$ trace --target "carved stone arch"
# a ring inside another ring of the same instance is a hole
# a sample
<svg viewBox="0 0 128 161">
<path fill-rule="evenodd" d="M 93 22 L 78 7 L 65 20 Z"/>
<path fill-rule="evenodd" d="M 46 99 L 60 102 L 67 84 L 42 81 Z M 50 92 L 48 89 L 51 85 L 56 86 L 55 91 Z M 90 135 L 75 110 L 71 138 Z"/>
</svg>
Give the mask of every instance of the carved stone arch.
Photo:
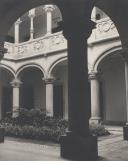
<svg viewBox="0 0 128 161">
<path fill-rule="evenodd" d="M 96 72 L 97 73 L 98 72 L 98 68 L 100 64 L 106 57 L 114 55 L 120 53 L 120 52 L 122 49 L 122 47 L 121 46 L 118 46 L 111 48 L 102 53 L 96 60 L 92 66 L 92 71 Z"/>
<path fill-rule="evenodd" d="M 48 76 L 51 76 L 51 74 L 53 70 L 56 66 L 58 64 L 66 60 L 67 60 L 67 56 L 63 56 L 65 57 L 62 57 L 58 59 L 54 62 L 52 64 L 49 68 L 48 71 Z"/>
<path fill-rule="evenodd" d="M 26 64 L 22 66 L 18 69 L 16 73 L 16 77 L 19 78 L 21 74 L 25 69 L 30 68 L 34 68 L 32 67 L 39 69 L 42 73 L 45 78 L 45 71 L 40 65 L 32 63 L 33 64 Z"/>
<path fill-rule="evenodd" d="M 15 77 L 15 75 L 16 75 L 14 70 L 9 66 L 1 63 L 0 66 L 0 70 L 2 68 L 9 72 L 10 74 L 11 72 L 12 77 L 16 78 Z"/>
</svg>

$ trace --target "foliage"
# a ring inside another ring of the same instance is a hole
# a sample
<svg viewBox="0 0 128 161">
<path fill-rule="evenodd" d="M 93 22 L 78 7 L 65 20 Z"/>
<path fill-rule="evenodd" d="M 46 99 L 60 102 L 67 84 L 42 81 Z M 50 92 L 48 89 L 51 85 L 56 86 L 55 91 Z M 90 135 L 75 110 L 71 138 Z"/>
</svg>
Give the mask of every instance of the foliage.
<svg viewBox="0 0 128 161">
<path fill-rule="evenodd" d="M 11 117 L 11 113 L 8 113 L 6 117 L 2 120 L 1 119 L 0 126 L 1 126 L 5 128 L 5 135 L 8 136 L 19 137 L 24 138 L 37 139 L 44 140 L 59 141 L 60 136 L 65 134 L 68 127 L 68 122 L 60 118 L 49 117 L 47 116 L 46 115 L 44 111 L 37 109 L 33 109 L 29 110 L 25 109 L 20 109 L 19 113 L 19 117 L 15 118 L 13 118 Z M 101 136 L 110 134 L 105 128 L 103 125 L 99 125 L 91 124 L 90 126 L 90 130 L 93 135 Z"/>
<path fill-rule="evenodd" d="M 26 109 L 20 109 L 19 113 L 19 117 L 15 118 L 13 118 L 12 119 L 11 114 L 7 113 L 9 114 L 2 120 L 1 119 L 0 125 L 5 128 L 5 135 L 8 136 L 19 137 L 35 139 L 45 139 L 55 141 L 59 141 L 60 136 L 65 134 L 66 130 L 68 126 L 68 122 L 67 121 L 60 118 L 49 117 L 47 116 L 46 115 L 44 111 L 37 109 L 28 110 Z"/>
<path fill-rule="evenodd" d="M 90 124 L 90 131 L 93 135 L 100 136 L 110 135 L 110 132 L 103 126 L 105 125 L 99 124 Z"/>
</svg>

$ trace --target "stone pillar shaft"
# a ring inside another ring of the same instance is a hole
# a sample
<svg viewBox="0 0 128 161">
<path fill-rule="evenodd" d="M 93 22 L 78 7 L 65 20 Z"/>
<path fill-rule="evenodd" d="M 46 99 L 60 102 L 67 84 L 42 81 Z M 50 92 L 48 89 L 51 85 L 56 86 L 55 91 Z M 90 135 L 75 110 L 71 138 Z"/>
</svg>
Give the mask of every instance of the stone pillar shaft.
<svg viewBox="0 0 128 161">
<path fill-rule="evenodd" d="M 54 116 L 53 105 L 53 87 L 54 79 L 52 78 L 46 78 L 48 79 L 43 79 L 45 80 L 46 88 L 46 112 L 47 116 L 52 116 L 50 117 Z"/>
<path fill-rule="evenodd" d="M 15 23 L 15 32 L 14 30 L 15 34 L 15 43 L 19 43 L 20 39 L 20 37 L 19 26 L 21 22 L 20 17 Z"/>
<path fill-rule="evenodd" d="M 128 60 L 126 60 L 125 63 L 125 83 L 126 97 L 126 104 L 127 118 L 127 123 L 126 123 L 128 126 Z"/>
<path fill-rule="evenodd" d="M 63 33 L 68 43 L 68 97 L 69 119 L 69 132 L 66 136 L 62 136 L 60 140 L 61 148 L 61 156 L 73 160 L 85 160 L 87 161 L 92 160 L 96 160 L 97 154 L 97 141 L 96 137 L 91 137 L 89 128 L 90 108 L 90 91 L 88 77 L 88 69 L 87 46 L 87 40 L 91 33 L 94 26 L 94 23 L 90 20 L 91 16 L 91 1 L 87 0 L 88 1 L 80 1 L 82 2 L 74 1 L 63 1 L 62 11 L 63 23 L 62 21 Z M 65 6 L 65 11 L 63 10 Z"/>
<path fill-rule="evenodd" d="M 68 96 L 69 104 L 68 102 L 69 110 L 69 130 L 76 134 L 81 136 L 85 136 L 88 135 L 89 129 L 89 121 L 88 123 L 89 115 L 89 91 L 88 75 L 87 60 L 87 43 L 85 39 L 75 37 L 72 39 L 68 40 Z M 86 128 L 83 128 L 83 124 L 84 122 L 84 127 Z"/>
<path fill-rule="evenodd" d="M 31 9 L 29 12 L 30 22 L 30 39 L 34 39 L 34 21 L 35 13 L 35 9 Z"/>
<path fill-rule="evenodd" d="M 100 110 L 100 91 L 99 82 L 98 78 L 97 73 L 91 73 L 89 77 L 90 81 L 91 89 L 91 121 L 92 123 L 96 123 L 96 124 L 100 122 L 101 118 L 100 115 L 101 117 Z"/>
<path fill-rule="evenodd" d="M 53 5 L 46 5 L 45 4 L 44 9 L 46 13 L 46 34 L 51 34 L 52 32 L 52 13 L 54 9 Z"/>
<path fill-rule="evenodd" d="M 13 112 L 12 117 L 18 117 L 19 113 L 20 104 L 19 104 L 20 90 L 21 81 L 17 79 L 14 79 L 11 83 L 11 84 L 13 88 Z"/>
<path fill-rule="evenodd" d="M 125 69 L 125 93 L 126 107 L 126 112 L 127 116 L 126 125 L 128 125 L 128 57 L 127 50 L 125 51 L 126 50 L 122 51 L 122 56 L 124 63 L 125 67 L 124 71 Z"/>
</svg>

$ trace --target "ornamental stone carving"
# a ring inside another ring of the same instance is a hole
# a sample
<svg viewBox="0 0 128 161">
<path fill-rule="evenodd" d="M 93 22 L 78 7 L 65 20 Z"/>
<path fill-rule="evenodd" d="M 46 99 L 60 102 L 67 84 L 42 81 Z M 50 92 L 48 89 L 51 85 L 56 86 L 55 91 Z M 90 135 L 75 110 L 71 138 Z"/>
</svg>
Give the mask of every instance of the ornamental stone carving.
<svg viewBox="0 0 128 161">
<path fill-rule="evenodd" d="M 34 45 L 34 50 L 37 51 L 38 51 L 44 48 L 44 41 L 42 40 L 41 40 L 34 42 L 34 43 L 33 47 Z"/>
<path fill-rule="evenodd" d="M 27 46 L 18 46 L 18 54 L 22 54 L 26 52 L 27 54 Z"/>
<path fill-rule="evenodd" d="M 116 32 L 117 32 L 116 28 L 113 22 L 109 19 L 105 19 L 105 20 L 100 21 L 102 22 L 97 22 L 96 29 L 99 33 L 104 33 L 109 32 L 109 31 L 114 29 L 115 31 Z"/>
<path fill-rule="evenodd" d="M 58 45 L 64 43 L 66 40 L 63 35 L 58 35 L 53 37 L 52 38 L 52 45 Z"/>
</svg>

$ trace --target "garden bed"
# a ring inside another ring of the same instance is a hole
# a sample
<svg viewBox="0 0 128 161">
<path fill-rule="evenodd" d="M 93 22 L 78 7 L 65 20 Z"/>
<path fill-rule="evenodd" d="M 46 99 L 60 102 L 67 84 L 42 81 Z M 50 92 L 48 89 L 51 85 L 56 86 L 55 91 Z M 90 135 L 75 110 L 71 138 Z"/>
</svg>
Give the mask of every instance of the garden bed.
<svg viewBox="0 0 128 161">
<path fill-rule="evenodd" d="M 20 109 L 19 113 L 19 117 L 15 118 L 12 118 L 10 113 L 3 120 L 1 120 L 0 125 L 2 127 L 5 129 L 5 136 L 17 137 L 24 138 L 40 140 L 47 140 L 56 142 L 60 142 L 59 141 L 60 136 L 66 134 L 67 129 L 68 127 L 68 123 L 67 121 L 60 118 L 49 117 L 45 115 L 45 114 L 43 111 L 35 109 L 29 110 L 31 111 L 24 109 Z M 103 125 L 93 125 L 93 123 L 90 127 L 90 132 L 94 135 L 100 136 L 109 135 L 110 133 L 105 129 Z"/>
</svg>

